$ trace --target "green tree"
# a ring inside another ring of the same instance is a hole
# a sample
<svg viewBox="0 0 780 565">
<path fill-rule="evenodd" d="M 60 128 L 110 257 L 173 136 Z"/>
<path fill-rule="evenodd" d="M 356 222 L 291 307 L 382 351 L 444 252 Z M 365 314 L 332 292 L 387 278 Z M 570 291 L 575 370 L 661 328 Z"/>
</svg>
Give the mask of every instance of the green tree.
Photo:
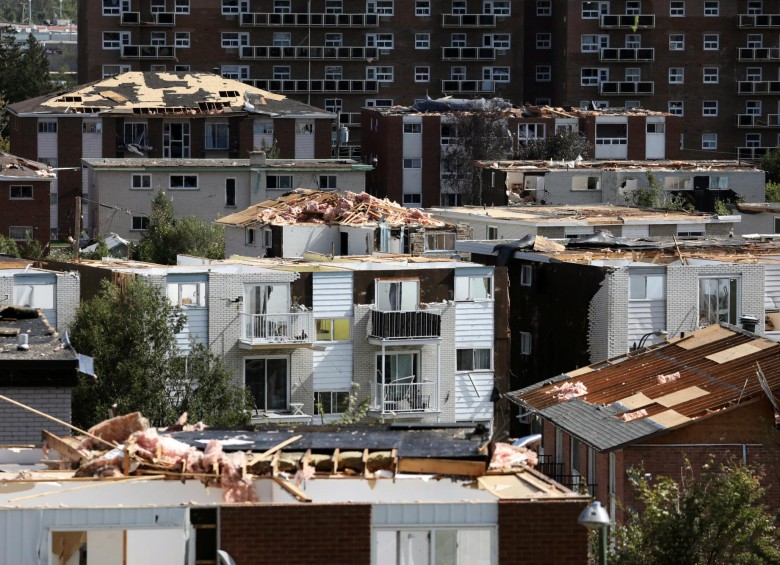
<svg viewBox="0 0 780 565">
<path fill-rule="evenodd" d="M 762 475 L 754 469 L 735 462 L 710 463 L 697 472 L 687 463 L 680 481 L 661 476 L 651 479 L 647 478 L 641 470 L 633 469 L 629 471 L 629 481 L 635 491 L 641 510 L 630 510 L 625 524 L 616 527 L 613 548 L 608 562 L 619 565 L 645 565 L 658 563 L 680 565 L 780 564 L 780 535 L 775 519 L 761 502 L 764 492 L 761 482 Z"/>
<path fill-rule="evenodd" d="M 233 382 L 219 359 L 203 347 L 194 347 L 186 357 L 180 357 L 175 336 L 184 326 L 185 318 L 179 307 L 173 305 L 165 294 L 141 280 L 130 280 L 120 286 L 104 281 L 98 296 L 80 304 L 70 329 L 71 342 L 78 352 L 93 357 L 97 378 L 82 376 L 73 394 L 73 421 L 84 429 L 106 418 L 109 407 L 116 404 L 120 414 L 139 410 L 155 425 L 167 425 L 176 421 L 183 412 L 189 411 L 191 421 L 202 419 L 209 425 L 225 426 L 246 423 L 248 419 L 249 396 Z"/>
<path fill-rule="evenodd" d="M 99 260 L 106 257 L 110 257 L 110 251 L 105 241 L 105 238 L 100 234 L 96 239 L 97 246 L 94 251 L 85 253 L 81 253 L 81 257 L 85 259 L 90 259 Z"/>
<path fill-rule="evenodd" d="M 593 154 L 593 147 L 584 135 L 578 132 L 570 131 L 560 131 L 551 136 L 540 139 L 534 139 L 520 142 L 515 157 L 522 160 L 547 160 L 570 161 L 578 158 L 589 159 Z"/>
<path fill-rule="evenodd" d="M 626 201 L 637 206 L 649 208 L 655 208 L 679 211 L 694 211 L 695 209 L 683 195 L 673 195 L 667 192 L 652 172 L 648 170 L 646 174 L 647 183 L 647 187 L 641 187 L 626 193 L 625 196 Z"/>
<path fill-rule="evenodd" d="M 0 254 L 1 254 L 13 257 L 20 257 L 20 253 L 17 245 L 15 241 L 4 236 L 0 235 Z"/>
<path fill-rule="evenodd" d="M 152 211 L 148 227 L 134 251 L 135 258 L 144 261 L 171 265 L 176 263 L 177 254 L 187 254 L 213 259 L 224 258 L 225 249 L 224 230 L 221 225 L 209 224 L 194 216 L 179 219 L 175 217 L 172 204 L 164 192 L 160 191 L 155 196 L 152 203 Z"/>
<path fill-rule="evenodd" d="M 766 183 L 780 183 L 780 151 L 777 149 L 773 149 L 766 152 L 762 158 L 760 163 L 759 168 L 765 171 L 766 175 Z"/>
<path fill-rule="evenodd" d="M 780 202 L 780 182 L 767 182 L 766 187 L 765 196 L 766 202 Z"/>
</svg>

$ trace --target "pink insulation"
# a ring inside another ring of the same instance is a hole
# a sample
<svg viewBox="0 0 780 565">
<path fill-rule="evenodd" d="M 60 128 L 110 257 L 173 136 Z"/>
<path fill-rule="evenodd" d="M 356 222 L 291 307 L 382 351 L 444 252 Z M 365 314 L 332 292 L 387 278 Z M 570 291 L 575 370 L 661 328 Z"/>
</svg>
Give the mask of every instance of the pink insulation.
<svg viewBox="0 0 780 565">
<path fill-rule="evenodd" d="M 588 392 L 586 385 L 580 381 L 575 383 L 569 382 L 564 383 L 560 386 L 556 385 L 547 393 L 556 393 L 555 398 L 560 401 L 564 401 L 581 396 L 586 395 Z"/>
<path fill-rule="evenodd" d="M 246 462 L 246 458 L 244 452 L 235 452 L 228 454 L 223 454 L 221 465 L 221 484 L 223 491 L 222 497 L 224 502 L 257 502 L 257 495 L 251 478 L 242 475 Z"/>
<path fill-rule="evenodd" d="M 490 469 L 497 469 L 523 466 L 534 467 L 538 461 L 538 457 L 536 452 L 525 447 L 516 447 L 507 443 L 496 443 L 493 455 L 490 464 Z"/>
<path fill-rule="evenodd" d="M 195 449 L 186 444 L 172 438 L 164 436 L 160 436 L 155 428 L 151 428 L 142 432 L 137 432 L 131 437 L 131 441 L 134 440 L 136 447 L 136 453 L 147 459 L 167 465 L 177 465 Z"/>
<path fill-rule="evenodd" d="M 681 376 L 681 374 L 678 370 L 677 372 L 671 374 L 665 375 L 658 375 L 657 380 L 659 384 L 664 384 L 678 380 Z"/>
<path fill-rule="evenodd" d="M 644 408 L 636 411 L 622 414 L 620 417 L 624 422 L 628 422 L 645 417 L 649 414 L 647 412 Z"/>
</svg>

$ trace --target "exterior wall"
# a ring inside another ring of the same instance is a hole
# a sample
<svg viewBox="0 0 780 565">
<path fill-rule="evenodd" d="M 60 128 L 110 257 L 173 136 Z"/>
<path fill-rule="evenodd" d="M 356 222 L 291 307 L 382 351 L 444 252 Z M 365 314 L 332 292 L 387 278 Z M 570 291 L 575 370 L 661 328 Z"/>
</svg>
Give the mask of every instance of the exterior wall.
<svg viewBox="0 0 780 565">
<path fill-rule="evenodd" d="M 326 254 L 331 254 L 335 249 L 335 254 L 340 254 L 340 237 L 339 226 L 303 225 L 284 225 L 279 227 L 282 233 L 282 257 L 302 257 L 304 252 L 308 251 Z"/>
<path fill-rule="evenodd" d="M 627 269 L 621 269 L 610 272 L 605 279 L 602 289 L 597 298 L 589 304 L 589 338 L 591 358 L 590 363 L 595 362 L 625 353 L 628 349 L 628 312 L 629 278 Z"/>
<path fill-rule="evenodd" d="M 9 237 L 9 227 L 14 226 L 28 226 L 33 228 L 32 235 L 33 239 L 43 244 L 49 243 L 50 237 L 50 199 L 51 181 L 43 181 L 21 178 L 17 181 L 0 181 L 0 202 L 4 202 L 0 215 L 0 233 L 5 237 Z M 32 186 L 32 199 L 10 199 L 10 186 Z"/>
<path fill-rule="evenodd" d="M 57 315 L 57 328 L 58 333 L 63 334 L 70 326 L 75 316 L 76 311 L 80 303 L 80 275 L 74 271 L 69 273 L 57 275 L 56 301 Z"/>
<path fill-rule="evenodd" d="M 241 505 L 234 506 L 226 505 L 219 508 L 219 547 L 231 555 L 238 565 L 253 565 L 286 563 L 291 565 L 340 564 L 344 563 L 369 565 L 371 561 L 371 506 L 364 504 L 324 504 L 290 505 L 284 504 L 262 505 L 251 506 Z M 297 531 L 295 545 L 290 545 L 290 531 Z"/>
<path fill-rule="evenodd" d="M 498 506 L 499 543 L 498 558 L 501 564 L 558 565 L 584 565 L 588 564 L 588 531 L 578 523 L 578 517 L 589 501 L 584 499 L 580 501 L 555 502 L 550 500 L 529 502 L 512 500 L 500 500 Z"/>
<path fill-rule="evenodd" d="M 752 234 L 773 234 L 777 233 L 776 224 L 777 219 L 780 218 L 780 213 L 775 211 L 761 212 L 757 213 L 747 212 L 740 213 L 737 209 L 735 213 L 739 214 L 741 221 L 735 224 L 734 229 L 735 234 L 739 235 Z"/>
<path fill-rule="evenodd" d="M 41 445 L 42 441 L 41 430 L 47 430 L 57 435 L 69 435 L 69 429 L 30 412 L 4 402 L 0 406 L 0 445 L 17 445 L 30 444 Z M 71 387 L 0 387 L 0 394 L 66 422 L 71 422 Z"/>
</svg>

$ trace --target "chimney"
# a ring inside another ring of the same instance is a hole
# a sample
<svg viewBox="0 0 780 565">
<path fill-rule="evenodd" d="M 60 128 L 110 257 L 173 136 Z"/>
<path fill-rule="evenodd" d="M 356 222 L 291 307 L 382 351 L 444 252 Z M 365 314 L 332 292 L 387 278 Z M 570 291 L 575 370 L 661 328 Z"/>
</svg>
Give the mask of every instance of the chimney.
<svg viewBox="0 0 780 565">
<path fill-rule="evenodd" d="M 743 329 L 751 333 L 755 333 L 757 324 L 758 324 L 758 320 L 755 316 L 749 315 L 744 315 L 740 317 L 739 321 Z"/>
<path fill-rule="evenodd" d="M 24 351 L 29 350 L 28 336 L 27 332 L 18 334 L 17 350 Z"/>
<path fill-rule="evenodd" d="M 266 153 L 263 151 L 251 151 L 249 154 L 250 162 L 250 166 L 266 166 Z"/>
</svg>

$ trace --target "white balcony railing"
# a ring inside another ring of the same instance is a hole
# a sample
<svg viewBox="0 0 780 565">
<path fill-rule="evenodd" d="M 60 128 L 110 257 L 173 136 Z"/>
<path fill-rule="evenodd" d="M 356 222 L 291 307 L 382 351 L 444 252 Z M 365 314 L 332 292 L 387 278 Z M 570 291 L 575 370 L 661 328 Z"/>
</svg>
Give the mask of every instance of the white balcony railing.
<svg viewBox="0 0 780 565">
<path fill-rule="evenodd" d="M 241 341 L 253 345 L 278 344 L 309 344 L 314 342 L 313 318 L 311 313 L 303 313 L 269 314 L 241 314 L 242 322 Z"/>
<path fill-rule="evenodd" d="M 415 381 L 416 377 L 413 375 L 408 377 L 400 378 L 390 383 L 385 384 L 379 383 L 374 383 L 374 394 L 373 399 L 375 408 L 383 413 L 399 413 L 436 411 L 436 383 L 432 381 Z"/>
</svg>

